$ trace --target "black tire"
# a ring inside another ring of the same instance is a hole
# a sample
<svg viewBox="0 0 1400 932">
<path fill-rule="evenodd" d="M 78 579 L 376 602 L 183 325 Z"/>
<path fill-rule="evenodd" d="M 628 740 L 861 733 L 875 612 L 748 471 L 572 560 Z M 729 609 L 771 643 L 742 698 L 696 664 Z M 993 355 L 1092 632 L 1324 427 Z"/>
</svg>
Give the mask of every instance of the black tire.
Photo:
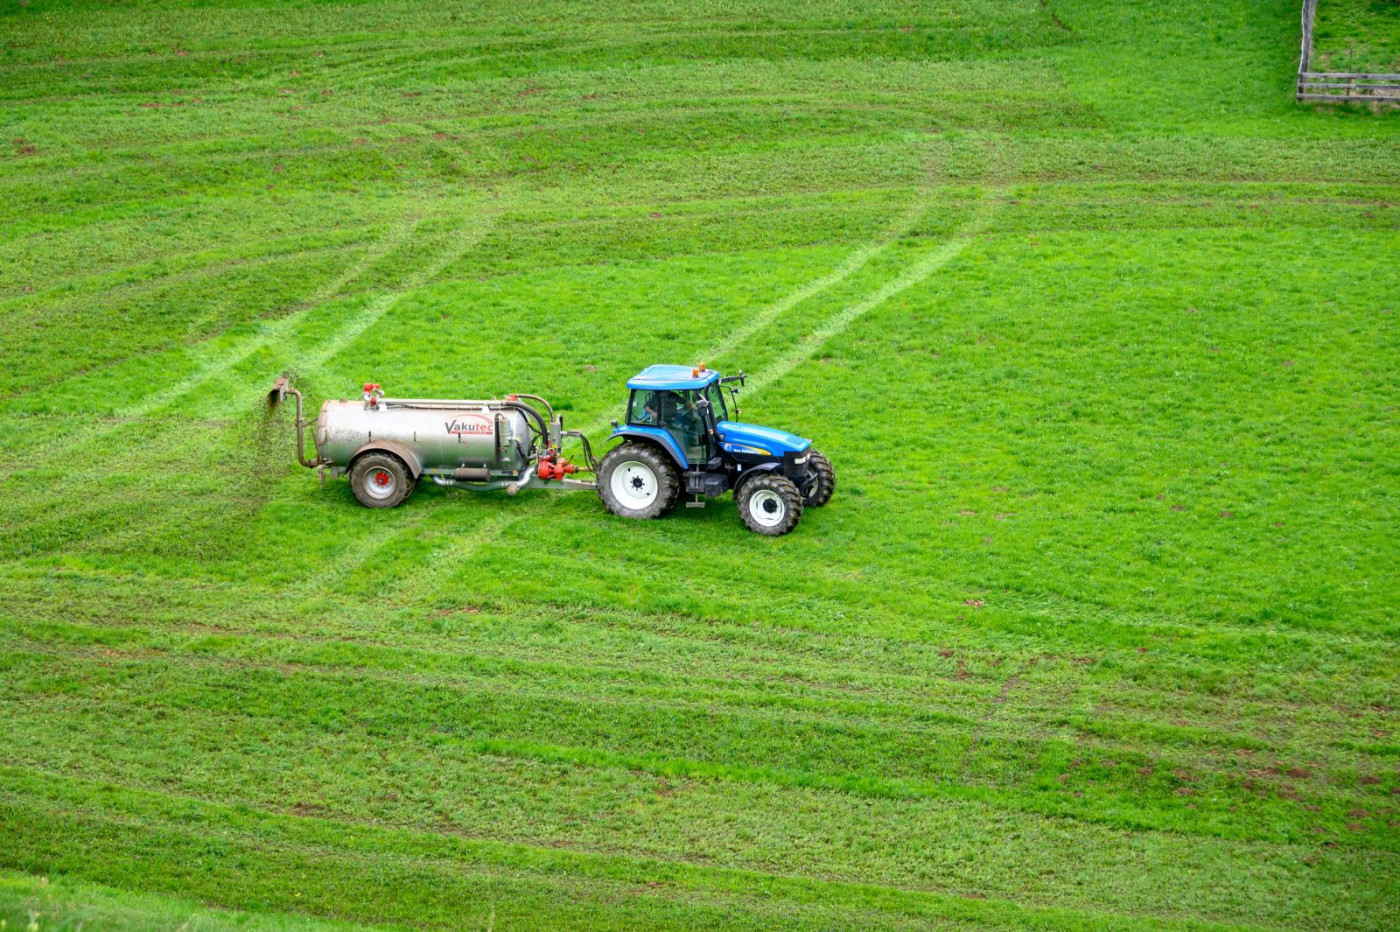
<svg viewBox="0 0 1400 932">
<path fill-rule="evenodd" d="M 607 453 L 597 469 L 597 493 L 607 509 L 618 516 L 636 519 L 655 519 L 663 516 L 673 509 L 679 498 L 681 485 L 679 472 L 669 457 L 653 445 L 637 442 L 624 442 Z"/>
<path fill-rule="evenodd" d="M 400 458 L 392 454 L 381 452 L 370 452 L 362 455 L 353 462 L 349 473 L 350 485 L 356 497 L 362 505 L 372 508 L 383 508 L 396 507 L 408 498 L 413 490 L 415 482 L 411 472 Z"/>
<path fill-rule="evenodd" d="M 775 473 L 763 473 L 743 483 L 735 496 L 736 505 L 742 520 L 751 531 L 768 536 L 780 536 L 792 530 L 800 520 L 803 508 L 802 497 L 796 485 L 786 477 Z"/>
<path fill-rule="evenodd" d="M 832 498 L 836 485 L 836 479 L 834 469 L 828 458 L 813 448 L 809 453 L 808 468 L 817 474 L 818 478 L 809 495 L 804 498 L 804 506 L 809 507 L 820 507 L 824 505 Z"/>
</svg>

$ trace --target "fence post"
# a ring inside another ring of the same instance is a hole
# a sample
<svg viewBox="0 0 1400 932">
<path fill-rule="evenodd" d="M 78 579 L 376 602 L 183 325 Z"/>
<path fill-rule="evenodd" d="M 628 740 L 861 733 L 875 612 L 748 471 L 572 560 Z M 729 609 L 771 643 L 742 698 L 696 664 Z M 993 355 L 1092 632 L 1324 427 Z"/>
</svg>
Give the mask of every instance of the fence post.
<svg viewBox="0 0 1400 932">
<path fill-rule="evenodd" d="M 1301 15 L 1302 25 L 1301 50 L 1296 93 L 1298 100 L 1302 99 L 1306 77 L 1310 67 L 1312 47 L 1312 32 L 1317 0 L 1303 0 Z"/>
</svg>

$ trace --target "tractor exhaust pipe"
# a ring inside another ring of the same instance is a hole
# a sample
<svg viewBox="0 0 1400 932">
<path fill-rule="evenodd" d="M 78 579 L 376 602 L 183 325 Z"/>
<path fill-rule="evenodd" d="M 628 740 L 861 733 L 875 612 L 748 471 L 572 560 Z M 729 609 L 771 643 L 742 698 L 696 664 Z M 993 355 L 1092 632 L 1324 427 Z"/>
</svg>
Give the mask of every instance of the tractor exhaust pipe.
<svg viewBox="0 0 1400 932">
<path fill-rule="evenodd" d="M 274 382 L 267 395 L 268 411 L 273 411 L 288 395 L 295 396 L 295 429 L 297 445 L 297 458 L 301 465 L 308 468 L 316 468 L 323 465 L 318 459 L 308 460 L 305 454 L 304 432 L 307 423 L 303 413 L 303 397 L 301 392 L 293 386 L 287 376 L 281 376 Z"/>
</svg>

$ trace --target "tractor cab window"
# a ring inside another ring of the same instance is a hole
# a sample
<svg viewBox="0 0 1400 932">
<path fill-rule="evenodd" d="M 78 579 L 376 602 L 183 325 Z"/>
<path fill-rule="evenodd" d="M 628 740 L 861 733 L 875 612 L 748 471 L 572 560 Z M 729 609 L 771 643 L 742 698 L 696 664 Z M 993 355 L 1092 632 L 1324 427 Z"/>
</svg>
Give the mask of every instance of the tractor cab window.
<svg viewBox="0 0 1400 932">
<path fill-rule="evenodd" d="M 635 390 L 632 395 L 628 418 L 630 424 L 659 427 L 670 432 L 689 459 L 698 461 L 706 458 L 705 447 L 706 427 L 696 406 L 697 392 L 690 390 Z"/>
<path fill-rule="evenodd" d="M 727 420 L 728 416 L 722 389 L 718 382 L 713 382 L 705 391 L 705 395 L 711 406 L 715 422 Z"/>
<path fill-rule="evenodd" d="M 639 390 L 632 393 L 631 404 L 628 419 L 629 423 L 633 424 L 658 427 L 664 426 L 664 415 L 663 408 L 671 407 L 664 396 L 669 393 L 656 391 Z"/>
</svg>

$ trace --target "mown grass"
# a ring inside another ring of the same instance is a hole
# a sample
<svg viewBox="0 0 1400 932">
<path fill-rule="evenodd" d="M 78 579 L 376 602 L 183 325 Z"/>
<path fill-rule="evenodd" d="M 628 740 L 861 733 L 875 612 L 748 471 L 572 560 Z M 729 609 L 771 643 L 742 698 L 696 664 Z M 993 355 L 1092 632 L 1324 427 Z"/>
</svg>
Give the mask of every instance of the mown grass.
<svg viewBox="0 0 1400 932">
<path fill-rule="evenodd" d="M 0 919 L 43 928 L 466 928 L 1393 928 L 1400 919 L 1396 444 L 1400 135 L 1393 115 L 1298 108 L 1292 101 L 1298 12 L 1292 3 L 810 3 L 794 9 L 678 4 L 447 8 L 399 3 L 145 7 L 36 2 L 4 9 L 0 93 L 0 355 L 10 380 L 0 407 L 0 868 Z M 651 361 L 699 361 L 753 373 L 744 416 L 814 436 L 841 473 L 837 499 L 777 541 L 747 534 L 727 501 L 644 525 L 612 519 L 590 495 L 483 496 L 424 487 L 402 509 L 373 514 L 294 464 L 288 420 L 260 403 L 272 376 L 293 372 L 314 406 L 369 379 L 426 396 L 543 392 L 595 438 L 618 412 L 625 378 Z"/>
<path fill-rule="evenodd" d="M 1314 29 L 1314 51 L 1318 70 L 1357 72 L 1400 73 L 1400 5 L 1390 0 L 1332 0 L 1319 3 Z"/>
</svg>

